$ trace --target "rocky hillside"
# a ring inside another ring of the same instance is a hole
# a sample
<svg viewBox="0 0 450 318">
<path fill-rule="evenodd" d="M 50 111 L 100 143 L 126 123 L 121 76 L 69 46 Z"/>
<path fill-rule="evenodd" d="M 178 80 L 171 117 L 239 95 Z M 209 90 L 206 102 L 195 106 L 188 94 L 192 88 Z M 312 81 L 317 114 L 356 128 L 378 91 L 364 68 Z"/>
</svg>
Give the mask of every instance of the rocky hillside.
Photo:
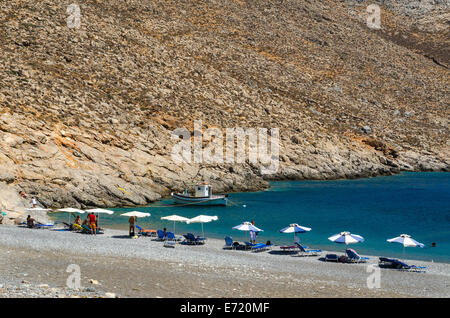
<svg viewBox="0 0 450 318">
<path fill-rule="evenodd" d="M 207 180 L 219 191 L 239 191 L 263 189 L 269 179 L 324 179 L 364 177 L 396 173 L 401 170 L 449 171 L 449 1 L 419 1 L 418 9 L 409 1 L 385 1 L 381 11 L 382 29 L 374 30 L 367 27 L 367 1 L 296 0 L 205 0 L 201 1 L 159 0 L 9 0 L 0 2 L 0 182 L 17 192 L 21 190 L 36 195 L 44 206 L 95 206 L 142 205 L 202 180 Z M 175 128 L 185 127 L 193 131 L 193 120 L 202 120 L 204 127 L 280 128 L 280 166 L 276 174 L 262 175 L 255 164 L 174 164 L 170 155 L 173 144 L 171 133 Z M 67 27 L 67 7 L 74 2 L 81 7 L 81 28 Z"/>
</svg>

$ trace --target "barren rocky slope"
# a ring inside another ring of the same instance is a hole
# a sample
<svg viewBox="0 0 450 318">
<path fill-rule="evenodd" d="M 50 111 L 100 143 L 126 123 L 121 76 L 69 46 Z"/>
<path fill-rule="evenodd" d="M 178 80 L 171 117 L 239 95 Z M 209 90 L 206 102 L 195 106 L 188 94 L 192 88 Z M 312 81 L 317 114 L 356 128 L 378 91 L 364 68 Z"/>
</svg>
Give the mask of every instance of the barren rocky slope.
<svg viewBox="0 0 450 318">
<path fill-rule="evenodd" d="M 203 180 L 209 181 L 217 191 L 257 190 L 266 187 L 268 179 L 321 179 L 362 177 L 393 173 L 403 170 L 449 170 L 449 64 L 448 1 L 433 1 L 430 10 L 410 10 L 400 4 L 382 6 L 382 30 L 372 30 L 366 26 L 366 1 L 292 0 L 232 0 L 189 1 L 111 0 L 31 1 L 9 0 L 0 2 L 0 182 L 17 192 L 21 189 L 37 196 L 45 206 L 108 206 L 145 204 L 184 186 Z M 202 120 L 204 127 L 280 128 L 280 166 L 276 174 L 262 176 L 255 164 L 175 164 L 170 157 L 172 146 L 171 131 L 181 126 L 193 130 L 193 120 Z M 81 27 L 76 29 L 66 26 L 67 8 L 73 2 L 81 7 Z"/>
</svg>

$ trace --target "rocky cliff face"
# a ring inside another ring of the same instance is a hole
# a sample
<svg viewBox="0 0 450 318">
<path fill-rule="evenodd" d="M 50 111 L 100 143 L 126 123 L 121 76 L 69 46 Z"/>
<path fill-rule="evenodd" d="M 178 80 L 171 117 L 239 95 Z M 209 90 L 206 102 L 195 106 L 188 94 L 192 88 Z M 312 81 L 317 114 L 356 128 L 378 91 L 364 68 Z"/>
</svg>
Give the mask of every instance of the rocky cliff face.
<svg viewBox="0 0 450 318">
<path fill-rule="evenodd" d="M 16 191 L 23 190 L 38 197 L 44 206 L 93 206 L 142 205 L 202 180 L 209 181 L 217 191 L 241 191 L 263 189 L 270 179 L 324 179 L 366 177 L 406 170 L 449 170 L 449 64 L 448 1 L 433 1 L 430 8 L 417 11 L 393 2 L 381 6 L 381 31 L 367 28 L 366 1 L 290 0 L 286 1 L 258 0 L 163 1 L 123 0 L 30 1 L 8 0 L 0 3 L 0 180 Z M 261 175 L 259 168 L 248 161 L 242 164 L 175 164 L 170 155 L 174 142 L 170 133 L 176 128 L 185 127 L 193 131 L 193 120 L 202 120 L 204 127 L 280 128 L 280 167 L 274 175 Z M 81 7 L 81 28 L 67 27 L 67 8 L 73 2 Z"/>
</svg>

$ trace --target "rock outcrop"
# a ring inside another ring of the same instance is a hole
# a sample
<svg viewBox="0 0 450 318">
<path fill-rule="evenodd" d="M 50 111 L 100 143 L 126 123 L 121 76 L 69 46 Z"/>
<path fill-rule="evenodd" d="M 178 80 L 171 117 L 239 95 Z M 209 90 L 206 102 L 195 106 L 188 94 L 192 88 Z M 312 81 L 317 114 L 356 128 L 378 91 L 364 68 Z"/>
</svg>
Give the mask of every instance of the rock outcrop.
<svg viewBox="0 0 450 318">
<path fill-rule="evenodd" d="M 374 30 L 366 27 L 366 1 L 303 0 L 163 1 L 122 0 L 30 1 L 8 0 L 0 4 L 0 180 L 16 192 L 20 190 L 36 195 L 45 207 L 62 207 L 142 205 L 203 180 L 209 181 L 217 192 L 258 190 L 267 187 L 267 180 L 356 178 L 390 174 L 402 171 L 449 171 L 449 137 L 448 1 L 434 1 L 430 10 L 409 11 L 387 1 L 382 8 L 382 29 Z M 241 164 L 176 164 L 170 156 L 175 142 L 170 133 L 177 128 L 184 127 L 193 132 L 193 120 L 202 120 L 204 127 L 280 128 L 280 166 L 275 174 L 261 175 L 259 167 L 248 161 Z M 67 6 L 73 2 L 81 7 L 80 29 L 67 26 Z M 426 27 L 431 21 L 436 23 L 434 28 Z"/>
</svg>

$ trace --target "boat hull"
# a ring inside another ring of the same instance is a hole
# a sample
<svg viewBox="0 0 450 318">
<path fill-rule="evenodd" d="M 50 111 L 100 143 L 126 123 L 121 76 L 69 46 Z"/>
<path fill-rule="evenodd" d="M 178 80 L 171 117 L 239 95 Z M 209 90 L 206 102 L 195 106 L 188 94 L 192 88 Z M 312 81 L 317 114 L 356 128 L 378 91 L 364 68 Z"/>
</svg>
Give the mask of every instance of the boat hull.
<svg viewBox="0 0 450 318">
<path fill-rule="evenodd" d="M 226 206 L 227 204 L 227 196 L 223 195 L 215 195 L 211 197 L 196 197 L 186 196 L 174 193 L 172 193 L 172 197 L 174 201 L 176 204 L 191 205 L 197 205 L 208 206 L 215 205 Z"/>
</svg>

